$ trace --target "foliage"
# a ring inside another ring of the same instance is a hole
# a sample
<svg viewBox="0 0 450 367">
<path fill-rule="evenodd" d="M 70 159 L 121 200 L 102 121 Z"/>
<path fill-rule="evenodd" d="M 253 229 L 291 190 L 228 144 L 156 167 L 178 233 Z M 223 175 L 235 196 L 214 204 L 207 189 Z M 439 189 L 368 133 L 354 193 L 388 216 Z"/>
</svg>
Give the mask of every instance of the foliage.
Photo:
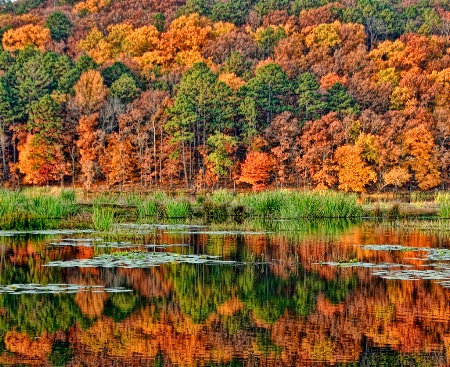
<svg viewBox="0 0 450 367">
<path fill-rule="evenodd" d="M 50 30 L 50 34 L 51 38 L 55 41 L 67 40 L 71 33 L 73 26 L 68 17 L 63 13 L 59 12 L 55 12 L 50 15 L 47 19 L 45 25 Z"/>
<path fill-rule="evenodd" d="M 194 0 L 153 4 L 154 0 L 119 2 L 100 0 L 44 2 L 40 0 L 23 0 L 16 2 L 5 0 L 1 5 L 0 30 L 3 47 L 0 57 L 0 183 L 16 186 L 23 184 L 47 185 L 72 181 L 89 189 L 96 185 L 174 188 L 182 186 L 190 190 L 230 186 L 248 181 L 249 173 L 242 174 L 255 152 L 269 155 L 273 170 L 266 161 L 264 178 L 251 183 L 254 188 L 277 187 L 331 188 L 358 192 L 390 189 L 431 190 L 450 186 L 449 109 L 449 5 L 445 2 L 339 1 L 283 0 Z"/>
</svg>

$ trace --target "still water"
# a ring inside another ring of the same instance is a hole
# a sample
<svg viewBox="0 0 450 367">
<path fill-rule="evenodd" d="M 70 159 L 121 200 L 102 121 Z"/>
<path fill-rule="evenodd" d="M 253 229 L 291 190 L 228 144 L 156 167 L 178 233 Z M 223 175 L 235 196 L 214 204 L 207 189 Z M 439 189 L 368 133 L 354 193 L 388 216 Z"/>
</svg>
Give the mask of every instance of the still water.
<svg viewBox="0 0 450 367">
<path fill-rule="evenodd" d="M 250 231 L 228 225 L 226 231 L 208 226 L 170 225 L 123 226 L 120 231 L 127 236 L 118 238 L 101 238 L 95 233 L 19 234 L 0 232 L 0 365 L 91 366 L 446 366 L 450 361 L 450 252 L 450 223 L 434 222 L 355 223 L 336 222 L 279 222 L 250 224 Z M 116 251 L 140 250 L 131 258 Z M 116 253 L 112 258 L 101 254 Z"/>
</svg>

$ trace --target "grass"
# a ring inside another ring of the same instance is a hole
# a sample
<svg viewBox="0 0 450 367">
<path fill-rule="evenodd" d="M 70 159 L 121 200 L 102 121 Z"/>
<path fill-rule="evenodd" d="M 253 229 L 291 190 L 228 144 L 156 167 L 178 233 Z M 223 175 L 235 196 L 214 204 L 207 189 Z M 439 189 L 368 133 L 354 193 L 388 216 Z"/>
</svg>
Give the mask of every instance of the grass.
<svg viewBox="0 0 450 367">
<path fill-rule="evenodd" d="M 102 231 L 108 231 L 111 227 L 114 221 L 115 212 L 114 208 L 107 207 L 96 205 L 95 204 L 93 208 L 92 219 L 93 225 L 95 230 Z"/>
<path fill-rule="evenodd" d="M 53 219 L 63 219 L 75 215 L 79 212 L 79 207 L 75 200 L 75 192 L 71 190 L 64 190 L 57 192 L 51 192 L 50 190 L 38 189 L 29 189 L 22 191 L 16 191 L 0 190 L 0 228 L 5 229 L 28 230 L 45 229 L 52 222 L 46 222 L 46 220 Z"/>
<path fill-rule="evenodd" d="M 169 218 L 184 218 L 191 217 L 192 215 L 192 208 L 190 202 L 185 199 L 181 198 L 174 198 L 166 203 L 166 217 Z"/>
<path fill-rule="evenodd" d="M 436 196 L 435 200 L 439 205 L 439 216 L 444 219 L 449 219 L 450 217 L 450 193 L 445 193 L 439 192 Z"/>
<path fill-rule="evenodd" d="M 347 194 L 329 191 L 321 192 L 279 190 L 281 191 L 270 191 L 248 194 L 237 197 L 238 202 L 246 207 L 246 209 L 250 216 L 257 217 L 285 219 L 308 218 L 358 218 L 363 216 L 364 212 L 361 207 L 357 202 L 357 196 L 352 194 Z"/>
</svg>

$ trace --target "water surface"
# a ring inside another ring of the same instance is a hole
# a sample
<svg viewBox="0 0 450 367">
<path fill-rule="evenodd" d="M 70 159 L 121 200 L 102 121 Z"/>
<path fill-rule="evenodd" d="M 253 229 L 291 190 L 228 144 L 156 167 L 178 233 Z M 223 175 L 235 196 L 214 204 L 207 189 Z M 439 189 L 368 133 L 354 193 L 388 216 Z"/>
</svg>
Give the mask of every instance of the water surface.
<svg viewBox="0 0 450 367">
<path fill-rule="evenodd" d="M 446 366 L 450 359 L 447 355 L 450 341 L 450 251 L 450 224 L 442 223 L 365 223 L 335 222 L 285 222 L 253 223 L 245 226 L 229 224 L 222 228 L 213 226 L 170 225 L 122 226 L 127 238 L 102 238 L 96 233 L 27 234 L 3 235 L 0 239 L 0 365 L 119 366 Z M 129 250 L 146 252 L 135 256 L 132 262 L 112 262 L 105 255 Z"/>
</svg>

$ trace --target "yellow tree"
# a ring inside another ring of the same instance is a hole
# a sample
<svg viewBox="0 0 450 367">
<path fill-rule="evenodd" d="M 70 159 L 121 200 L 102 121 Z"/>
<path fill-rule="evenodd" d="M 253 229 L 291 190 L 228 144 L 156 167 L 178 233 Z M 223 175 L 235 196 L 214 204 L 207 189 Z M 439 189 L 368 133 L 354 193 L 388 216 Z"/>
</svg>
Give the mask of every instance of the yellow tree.
<svg viewBox="0 0 450 367">
<path fill-rule="evenodd" d="M 386 172 L 383 176 L 384 184 L 384 186 L 392 185 L 396 188 L 394 189 L 397 190 L 397 188 L 402 186 L 407 183 L 411 179 L 411 175 L 407 169 L 403 167 L 393 167 L 390 171 Z"/>
<path fill-rule="evenodd" d="M 349 192 L 365 192 L 367 185 L 376 180 L 376 174 L 373 170 L 361 157 L 362 149 L 359 145 L 345 145 L 338 148 L 335 153 L 335 158 L 337 165 L 339 185 L 339 189 Z"/>
<path fill-rule="evenodd" d="M 440 175 L 439 168 L 439 164 L 434 151 L 435 143 L 431 132 L 422 124 L 410 130 L 405 134 L 404 143 L 405 149 L 407 154 L 406 159 L 410 169 L 414 172 L 414 176 L 421 190 L 429 190 L 439 185 L 442 181 Z"/>
<path fill-rule="evenodd" d="M 11 29 L 5 32 L 2 39 L 3 48 L 8 51 L 13 51 L 25 48 L 27 45 L 32 44 L 36 46 L 37 48 L 44 49 L 45 44 L 51 39 L 50 34 L 50 30 L 46 28 L 36 25 L 29 24 L 16 29 Z"/>
<path fill-rule="evenodd" d="M 78 105 L 85 114 L 89 115 L 91 114 L 100 108 L 106 97 L 107 93 L 107 89 L 104 83 L 103 78 L 99 72 L 95 70 L 89 70 L 83 73 L 74 88 L 75 92 L 75 100 Z"/>
</svg>

